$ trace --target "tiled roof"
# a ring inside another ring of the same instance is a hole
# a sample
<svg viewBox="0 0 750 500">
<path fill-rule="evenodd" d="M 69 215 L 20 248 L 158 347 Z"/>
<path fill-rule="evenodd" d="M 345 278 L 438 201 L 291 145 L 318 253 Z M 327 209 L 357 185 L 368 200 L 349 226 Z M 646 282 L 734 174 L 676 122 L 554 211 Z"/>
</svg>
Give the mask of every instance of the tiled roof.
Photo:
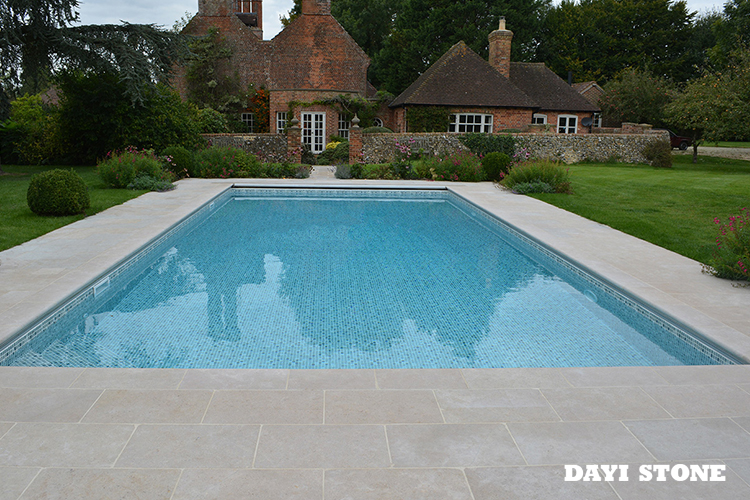
<svg viewBox="0 0 750 500">
<path fill-rule="evenodd" d="M 413 105 L 439 105 L 448 106 L 537 108 L 535 102 L 471 49 L 463 42 L 459 42 L 450 49 L 409 87 L 390 104 L 391 108 L 406 104 Z"/>
<path fill-rule="evenodd" d="M 600 109 L 592 104 L 542 63 L 526 63 L 512 62 L 510 66 L 510 81 L 517 87 L 537 102 L 539 109 L 544 110 L 559 111 L 596 112 Z"/>
</svg>

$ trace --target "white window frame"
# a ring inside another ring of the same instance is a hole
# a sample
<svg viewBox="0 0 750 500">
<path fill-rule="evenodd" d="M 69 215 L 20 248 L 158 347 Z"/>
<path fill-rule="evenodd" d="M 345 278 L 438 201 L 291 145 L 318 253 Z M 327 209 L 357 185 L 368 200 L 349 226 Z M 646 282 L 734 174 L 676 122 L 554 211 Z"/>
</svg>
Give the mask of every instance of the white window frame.
<svg viewBox="0 0 750 500">
<path fill-rule="evenodd" d="M 325 148 L 326 124 L 326 113 L 322 112 L 302 112 L 302 143 L 308 145 L 314 154 L 318 154 L 323 152 Z"/>
<path fill-rule="evenodd" d="M 491 133 L 493 132 L 493 114 L 471 113 L 455 113 L 450 115 L 449 132 L 453 132 L 464 133 L 468 132 Z"/>
<path fill-rule="evenodd" d="M 378 117 L 375 117 L 373 120 L 373 125 L 371 126 L 378 127 L 384 127 L 384 123 L 382 119 Z"/>
<path fill-rule="evenodd" d="M 601 128 L 602 124 L 602 113 L 594 113 L 593 116 L 593 127 L 597 128 Z"/>
<path fill-rule="evenodd" d="M 558 115 L 557 132 L 561 134 L 577 134 L 578 120 L 578 115 Z M 571 120 L 573 124 L 571 127 Z"/>
<path fill-rule="evenodd" d="M 241 121 L 246 124 L 250 133 L 254 133 L 256 130 L 256 118 L 254 113 L 248 112 L 243 112 L 241 115 Z"/>
<path fill-rule="evenodd" d="M 234 13 L 253 13 L 253 7 L 252 0 L 234 0 Z"/>
<path fill-rule="evenodd" d="M 538 114 L 534 113 L 532 117 L 532 124 L 544 125 L 548 124 L 547 123 L 548 118 L 546 114 Z"/>
<path fill-rule="evenodd" d="M 338 114 L 338 135 L 343 138 L 348 140 L 349 138 L 350 121 L 344 114 Z"/>
<path fill-rule="evenodd" d="M 286 112 L 276 112 L 276 125 L 277 133 L 283 133 L 286 127 L 287 123 L 287 119 L 288 113 Z"/>
</svg>

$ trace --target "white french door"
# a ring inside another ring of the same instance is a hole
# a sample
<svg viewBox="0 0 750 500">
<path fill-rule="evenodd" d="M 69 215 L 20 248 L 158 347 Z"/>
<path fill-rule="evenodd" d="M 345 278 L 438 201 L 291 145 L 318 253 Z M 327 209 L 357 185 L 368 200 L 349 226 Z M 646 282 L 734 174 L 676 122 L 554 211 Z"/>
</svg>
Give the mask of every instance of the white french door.
<svg viewBox="0 0 750 500">
<path fill-rule="evenodd" d="M 308 145 L 313 153 L 318 154 L 324 151 L 325 147 L 325 134 L 326 126 L 325 121 L 326 117 L 325 113 L 302 112 L 302 143 Z"/>
</svg>

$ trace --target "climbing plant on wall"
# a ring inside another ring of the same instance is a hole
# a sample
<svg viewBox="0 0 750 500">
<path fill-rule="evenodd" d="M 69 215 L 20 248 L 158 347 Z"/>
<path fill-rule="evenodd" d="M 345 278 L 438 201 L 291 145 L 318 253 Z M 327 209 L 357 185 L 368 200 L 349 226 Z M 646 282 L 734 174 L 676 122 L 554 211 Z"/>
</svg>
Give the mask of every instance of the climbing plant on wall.
<svg viewBox="0 0 750 500">
<path fill-rule="evenodd" d="M 409 107 L 406 112 L 407 127 L 409 132 L 447 132 L 450 121 L 450 109 L 438 106 L 420 106 L 418 107 Z"/>
<path fill-rule="evenodd" d="M 209 107 L 223 113 L 235 111 L 239 108 L 241 91 L 238 74 L 230 71 L 229 62 L 233 52 L 226 41 L 217 28 L 211 28 L 206 36 L 197 38 L 189 45 L 193 55 L 186 69 L 186 78 L 188 86 L 188 99 L 201 108 Z"/>
</svg>

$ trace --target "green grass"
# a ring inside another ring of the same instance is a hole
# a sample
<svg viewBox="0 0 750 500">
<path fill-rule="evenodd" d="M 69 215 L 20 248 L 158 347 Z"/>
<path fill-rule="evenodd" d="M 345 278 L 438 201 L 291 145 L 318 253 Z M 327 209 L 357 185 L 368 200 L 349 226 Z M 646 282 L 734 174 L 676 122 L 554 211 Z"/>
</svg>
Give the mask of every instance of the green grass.
<svg viewBox="0 0 750 500">
<path fill-rule="evenodd" d="M 717 227 L 712 220 L 717 217 L 725 221 L 728 216 L 738 213 L 740 208 L 750 207 L 750 162 L 709 157 L 698 157 L 698 164 L 692 164 L 692 157 L 675 155 L 673 169 L 657 169 L 643 165 L 609 164 L 583 164 L 570 166 L 573 194 L 536 194 L 532 196 L 558 207 L 622 231 L 703 263 L 708 263 L 715 246 Z"/>
<path fill-rule="evenodd" d="M 0 251 L 13 247 L 83 218 L 84 214 L 73 216 L 58 217 L 38 216 L 27 207 L 26 194 L 32 174 L 55 168 L 69 168 L 71 167 L 31 166 L 13 166 L 3 165 L 2 169 L 9 175 L 0 175 Z M 95 167 L 73 167 L 81 176 L 88 186 L 91 200 L 91 207 L 87 210 L 86 215 L 92 215 L 141 195 L 146 191 L 134 191 L 123 189 L 107 189 L 95 172 Z"/>
<path fill-rule="evenodd" d="M 713 143 L 715 142 L 707 142 L 703 143 L 704 146 L 711 147 L 716 147 L 739 148 L 750 148 L 750 142 L 720 142 Z"/>
</svg>

